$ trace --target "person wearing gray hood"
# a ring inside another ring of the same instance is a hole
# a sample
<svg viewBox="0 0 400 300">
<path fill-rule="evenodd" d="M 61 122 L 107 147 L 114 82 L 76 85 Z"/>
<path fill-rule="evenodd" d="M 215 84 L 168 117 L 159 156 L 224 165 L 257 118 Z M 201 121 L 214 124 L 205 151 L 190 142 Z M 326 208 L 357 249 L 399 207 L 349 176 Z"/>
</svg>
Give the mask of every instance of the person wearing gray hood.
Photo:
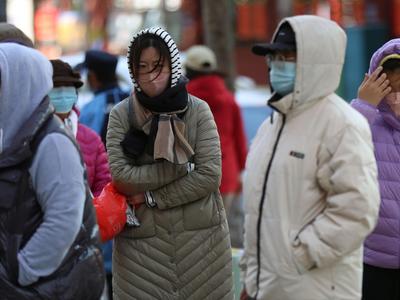
<svg viewBox="0 0 400 300">
<path fill-rule="evenodd" d="M 0 191 L 0 299 L 99 299 L 104 285 L 104 278 L 101 254 L 98 244 L 97 225 L 90 195 L 86 182 L 84 169 L 77 147 L 65 131 L 61 122 L 54 114 L 47 95 L 52 87 L 52 67 L 49 61 L 36 50 L 14 43 L 0 43 Z"/>
</svg>

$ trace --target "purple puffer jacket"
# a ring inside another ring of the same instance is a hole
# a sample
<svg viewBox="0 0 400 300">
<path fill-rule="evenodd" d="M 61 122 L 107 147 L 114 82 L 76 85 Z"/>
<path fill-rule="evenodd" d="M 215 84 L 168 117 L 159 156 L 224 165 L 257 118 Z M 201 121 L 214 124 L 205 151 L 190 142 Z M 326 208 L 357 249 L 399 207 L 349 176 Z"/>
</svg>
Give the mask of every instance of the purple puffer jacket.
<svg viewBox="0 0 400 300">
<path fill-rule="evenodd" d="M 378 224 L 375 229 L 367 238 L 365 242 L 364 257 L 364 262 L 370 265 L 385 268 L 400 269 L 400 118 L 396 117 L 383 98 L 377 108 L 360 99 L 356 99 L 352 101 L 351 105 L 368 119 L 371 128 L 376 157 L 378 168 L 378 176 L 380 188 L 381 201 Z M 400 39 L 395 39 L 388 42 L 375 52 L 371 59 L 369 73 L 371 73 L 378 67 L 381 60 L 389 54 L 400 53 Z"/>
<path fill-rule="evenodd" d="M 88 180 L 90 188 L 94 196 L 98 196 L 101 192 L 103 188 L 107 183 L 111 181 L 111 177 L 109 168 L 107 155 L 103 144 L 99 135 L 94 131 L 88 127 L 82 124 L 78 124 L 78 129 L 76 138 L 79 144 L 86 166 L 88 176 Z"/>
</svg>

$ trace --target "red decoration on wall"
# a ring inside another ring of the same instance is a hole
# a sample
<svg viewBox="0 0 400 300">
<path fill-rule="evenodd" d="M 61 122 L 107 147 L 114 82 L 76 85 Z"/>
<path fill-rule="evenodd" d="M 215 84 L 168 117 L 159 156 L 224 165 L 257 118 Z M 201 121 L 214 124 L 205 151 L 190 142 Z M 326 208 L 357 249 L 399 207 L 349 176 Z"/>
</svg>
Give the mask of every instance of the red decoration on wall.
<svg viewBox="0 0 400 300">
<path fill-rule="evenodd" d="M 399 37 L 400 35 L 400 0 L 393 0 L 391 9 L 391 27 L 392 31 L 391 33 L 393 37 Z"/>
<path fill-rule="evenodd" d="M 335 21 L 336 22 L 340 25 L 344 24 L 343 23 L 343 16 L 342 5 L 342 1 L 338 0 L 331 0 L 329 1 L 330 7 L 331 20 Z"/>
<path fill-rule="evenodd" d="M 363 0 L 356 0 L 354 1 L 353 2 L 353 12 L 355 21 L 358 26 L 361 26 L 365 24 L 365 1 Z"/>
<path fill-rule="evenodd" d="M 237 35 L 240 40 L 264 40 L 267 38 L 269 30 L 268 22 L 267 9 L 266 3 L 262 2 L 254 2 L 256 3 L 238 4 L 236 8 L 237 16 Z"/>
</svg>

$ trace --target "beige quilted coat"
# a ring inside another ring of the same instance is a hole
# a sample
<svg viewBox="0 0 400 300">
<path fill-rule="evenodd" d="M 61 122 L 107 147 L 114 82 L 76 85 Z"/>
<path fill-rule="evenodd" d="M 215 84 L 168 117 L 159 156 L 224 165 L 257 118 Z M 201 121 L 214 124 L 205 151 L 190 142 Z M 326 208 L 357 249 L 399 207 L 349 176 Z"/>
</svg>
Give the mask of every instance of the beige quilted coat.
<svg viewBox="0 0 400 300">
<path fill-rule="evenodd" d="M 149 208 L 144 204 L 136 211 L 141 224 L 138 228 L 125 228 L 121 234 L 115 238 L 113 254 L 113 286 L 115 299 L 160 299 L 164 300 L 173 299 L 233 299 L 231 253 L 228 228 L 219 190 L 221 171 L 221 157 L 219 139 L 215 123 L 209 108 L 205 102 L 189 95 L 188 109 L 183 118 L 186 124 L 185 137 L 195 152 L 193 159 L 195 170 L 187 174 L 187 166 L 177 166 L 165 161 L 154 163 L 150 156 L 143 154 L 136 162 L 124 156 L 120 143 L 129 128 L 130 120 L 137 126 L 134 118 L 128 120 L 128 101 L 134 101 L 130 97 L 113 108 L 110 115 L 107 137 L 107 147 L 113 180 L 121 186 L 127 186 L 138 191 L 152 191 L 158 208 Z"/>
</svg>

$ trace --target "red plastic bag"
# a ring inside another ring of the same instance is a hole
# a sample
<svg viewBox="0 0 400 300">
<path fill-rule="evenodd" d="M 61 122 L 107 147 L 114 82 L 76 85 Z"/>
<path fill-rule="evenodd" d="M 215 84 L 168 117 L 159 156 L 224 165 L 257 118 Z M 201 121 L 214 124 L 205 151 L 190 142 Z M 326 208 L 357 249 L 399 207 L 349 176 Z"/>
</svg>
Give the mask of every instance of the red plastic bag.
<svg viewBox="0 0 400 300">
<path fill-rule="evenodd" d="M 121 232 L 125 225 L 127 220 L 126 209 L 127 211 L 127 204 L 125 196 L 117 192 L 113 184 L 110 182 L 105 186 L 100 195 L 93 199 L 97 217 L 97 220 L 99 227 L 101 239 L 104 242 L 112 239 Z"/>
</svg>

